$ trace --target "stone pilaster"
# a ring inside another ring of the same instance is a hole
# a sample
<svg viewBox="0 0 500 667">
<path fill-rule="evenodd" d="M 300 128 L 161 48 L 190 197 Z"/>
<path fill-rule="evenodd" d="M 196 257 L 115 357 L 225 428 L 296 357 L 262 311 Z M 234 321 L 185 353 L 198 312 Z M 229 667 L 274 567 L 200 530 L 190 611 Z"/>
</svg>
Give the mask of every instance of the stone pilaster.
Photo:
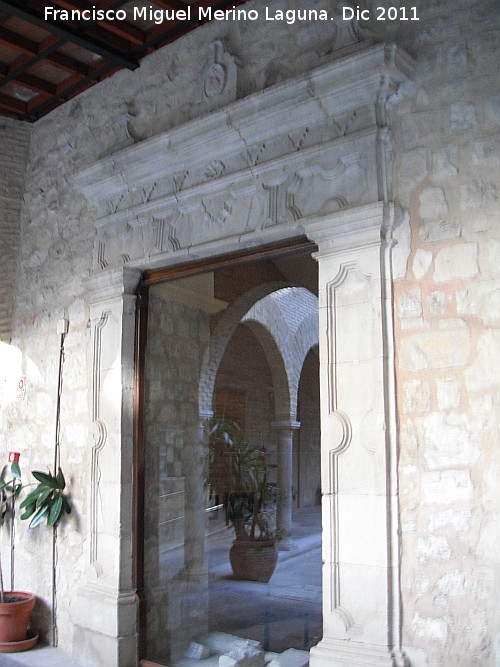
<svg viewBox="0 0 500 667">
<path fill-rule="evenodd" d="M 392 206 L 378 203 L 330 216 L 309 228 L 308 234 L 318 244 L 319 284 L 322 485 L 323 503 L 323 605 L 324 625 L 323 640 L 311 650 L 311 667 L 378 665 L 392 666 L 407 664 L 400 652 L 399 530 L 396 473 L 396 432 L 395 428 L 390 259 L 390 236 L 394 214 Z"/>
<path fill-rule="evenodd" d="M 94 434 L 92 448 L 89 495 L 89 527 L 86 581 L 82 582 L 79 605 L 75 612 L 75 635 L 74 652 L 79 661 L 89 666 L 132 667 L 136 665 L 136 610 L 135 595 L 132 585 L 132 496 L 133 406 L 134 369 L 135 293 L 142 272 L 136 269 L 123 268 L 95 276 L 87 283 L 87 298 L 89 303 L 92 339 L 91 416 Z"/>
</svg>

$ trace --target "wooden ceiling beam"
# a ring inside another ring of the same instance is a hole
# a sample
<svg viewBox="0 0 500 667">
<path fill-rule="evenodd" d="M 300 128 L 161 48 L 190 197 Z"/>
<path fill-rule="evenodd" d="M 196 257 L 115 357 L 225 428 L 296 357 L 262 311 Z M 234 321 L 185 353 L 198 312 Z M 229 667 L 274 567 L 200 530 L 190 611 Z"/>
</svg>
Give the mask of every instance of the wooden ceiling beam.
<svg viewBox="0 0 500 667">
<path fill-rule="evenodd" d="M 35 55 L 38 51 L 38 43 L 30 39 L 20 35 L 0 25 L 0 43 L 12 50 L 25 55 Z"/>
<path fill-rule="evenodd" d="M 8 109 L 13 112 L 18 114 L 25 112 L 27 108 L 27 104 L 21 100 L 5 94 L 0 93 L 0 107 L 4 109 Z"/>
<path fill-rule="evenodd" d="M 104 41 L 100 41 L 83 36 L 81 31 L 70 27 L 63 27 L 59 24 L 45 20 L 43 14 L 31 8 L 22 8 L 15 4 L 15 0 L 0 0 L 0 10 L 6 11 L 30 24 L 35 25 L 69 42 L 74 43 L 83 48 L 99 55 L 115 64 L 130 70 L 134 70 L 139 67 L 139 63 L 137 59 L 118 50 Z"/>
<path fill-rule="evenodd" d="M 121 21 L 98 21 L 95 23 L 105 30 L 115 33 L 120 37 L 137 45 L 142 45 L 145 41 L 145 33 L 134 25 Z M 80 11 L 89 9 L 88 3 L 83 0 L 56 0 L 57 6 L 69 10 L 76 10 Z M 98 4 L 96 8 L 105 10 L 108 8 Z M 116 0 L 112 0 L 108 5 L 117 5 Z M 82 24 L 81 28 L 85 30 L 86 26 Z"/>
<path fill-rule="evenodd" d="M 22 66 L 34 56 L 36 59 L 32 63 L 42 59 L 46 60 L 51 64 L 65 71 L 72 73 L 79 73 L 84 76 L 88 74 L 88 65 L 55 50 L 64 44 L 65 42 L 59 38 L 51 36 L 40 43 L 24 38 L 17 34 L 0 26 L 0 42 L 20 54 L 18 58 L 8 66 L 9 73 L 17 69 Z"/>
<path fill-rule="evenodd" d="M 51 96 L 57 94 L 57 86 L 39 77 L 26 72 L 16 77 L 16 81 L 22 85 L 36 92 Z"/>
</svg>

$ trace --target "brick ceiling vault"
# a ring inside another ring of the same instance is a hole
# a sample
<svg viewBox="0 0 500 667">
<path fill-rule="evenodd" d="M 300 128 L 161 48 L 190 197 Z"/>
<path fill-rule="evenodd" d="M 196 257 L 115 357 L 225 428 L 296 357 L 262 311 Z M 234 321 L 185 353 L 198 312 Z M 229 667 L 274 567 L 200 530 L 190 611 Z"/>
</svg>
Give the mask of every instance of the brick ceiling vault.
<svg viewBox="0 0 500 667">
<path fill-rule="evenodd" d="M 42 3 L 38 0 L 0 0 L 0 116 L 31 122 L 35 121 L 65 102 L 121 69 L 137 70 L 142 58 L 210 20 L 208 11 L 199 13 L 198 8 L 222 10 L 243 4 L 245 0 L 201 0 L 192 4 L 184 0 L 155 0 L 147 5 L 149 14 L 138 16 L 133 7 L 139 4 L 130 0 L 53 0 Z M 127 13 L 125 21 L 112 19 L 75 21 L 66 20 L 66 15 L 53 11 L 54 18 L 45 17 L 45 6 L 56 10 L 77 11 L 79 17 L 84 10 L 109 11 L 112 18 L 118 11 Z M 157 22 L 150 16 L 149 10 L 163 12 L 164 21 Z M 188 7 L 190 20 L 182 18 Z"/>
</svg>

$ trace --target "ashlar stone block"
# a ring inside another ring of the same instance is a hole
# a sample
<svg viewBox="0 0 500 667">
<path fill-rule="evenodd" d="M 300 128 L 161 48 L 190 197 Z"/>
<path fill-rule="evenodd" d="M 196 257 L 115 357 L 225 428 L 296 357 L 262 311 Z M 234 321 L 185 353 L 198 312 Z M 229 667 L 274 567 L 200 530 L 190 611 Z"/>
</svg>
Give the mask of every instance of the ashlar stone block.
<svg viewBox="0 0 500 667">
<path fill-rule="evenodd" d="M 423 640 L 445 642 L 448 636 L 448 625 L 444 619 L 440 618 L 435 618 L 422 616 L 417 612 L 414 617 L 412 623 L 413 629 L 415 636 L 422 638 Z"/>
<path fill-rule="evenodd" d="M 460 401 L 460 383 L 456 380 L 452 378 L 443 378 L 436 381 L 437 399 L 438 407 L 442 410 L 456 409 L 459 405 Z"/>
<path fill-rule="evenodd" d="M 189 658 L 197 660 L 204 660 L 210 656 L 211 652 L 209 648 L 202 644 L 197 642 L 190 642 L 190 643 L 185 652 L 184 655 L 185 658 Z"/>
<path fill-rule="evenodd" d="M 223 654 L 224 653 L 230 653 L 241 648 L 251 647 L 260 649 L 261 645 L 259 641 L 244 638 L 221 632 L 212 632 L 199 639 L 199 642 L 205 645 L 215 653 Z"/>
<path fill-rule="evenodd" d="M 419 371 L 427 369 L 450 368 L 460 367 L 466 364 L 469 358 L 471 342 L 468 329 L 461 328 L 437 331 L 427 331 L 413 334 L 402 341 L 399 354 L 400 365 L 404 370 L 413 371 Z"/>
<path fill-rule="evenodd" d="M 432 262 L 433 256 L 432 252 L 422 249 L 417 249 L 413 260 L 412 269 L 414 275 L 417 280 L 421 280 L 425 275 L 429 269 Z"/>
<path fill-rule="evenodd" d="M 270 663 L 270 667 L 306 667 L 309 663 L 309 652 L 290 648 L 280 654 Z"/>
<path fill-rule="evenodd" d="M 428 187 L 423 190 L 420 196 L 420 201 L 419 214 L 424 222 L 440 220 L 446 217 L 448 210 L 448 206 L 443 189 L 438 187 Z"/>
<path fill-rule="evenodd" d="M 454 280 L 457 278 L 471 278 L 479 273 L 478 256 L 478 249 L 476 243 L 460 243 L 460 244 L 444 248 L 437 253 L 434 265 L 434 280 L 437 282 L 444 282 L 448 280 Z"/>
<path fill-rule="evenodd" d="M 443 529 L 450 530 L 457 532 L 464 532 L 470 530 L 472 513 L 469 509 L 459 509 L 454 507 L 449 509 L 433 512 L 430 516 L 428 525 L 429 531 L 434 531 Z"/>
<path fill-rule="evenodd" d="M 419 287 L 414 287 L 409 290 L 401 293 L 398 298 L 399 313 L 401 317 L 418 317 L 422 315 L 421 290 Z"/>
<path fill-rule="evenodd" d="M 476 119 L 475 105 L 470 102 L 456 102 L 451 105 L 450 110 L 451 127 L 453 131 L 461 132 L 473 129 L 477 122 Z"/>
<path fill-rule="evenodd" d="M 425 464 L 429 470 L 453 467 L 468 467 L 477 462 L 480 456 L 480 450 L 469 431 L 466 419 L 462 414 L 453 420 L 452 416 L 447 417 L 442 413 L 432 413 L 424 418 L 423 423 L 425 449 L 424 456 Z"/>
<path fill-rule="evenodd" d="M 405 410 L 407 413 L 429 411 L 430 407 L 430 400 L 431 396 L 429 383 L 418 379 L 416 379 L 409 382 L 405 383 L 404 387 L 405 399 Z"/>
<path fill-rule="evenodd" d="M 456 503 L 467 509 L 473 495 L 473 487 L 469 470 L 445 470 L 443 471 L 433 471 L 425 473 L 422 477 L 422 495 L 424 503 L 431 505 L 444 506 Z"/>
<path fill-rule="evenodd" d="M 500 376 L 500 330 L 496 329 L 493 329 L 484 331 L 479 338 L 477 345 L 478 353 L 472 365 L 465 370 L 466 386 L 469 391 L 475 391 L 487 388 L 496 385 Z"/>
<path fill-rule="evenodd" d="M 219 667 L 264 667 L 265 663 L 265 654 L 263 650 L 250 646 L 245 647 L 240 647 L 228 653 L 224 654 L 219 657 Z"/>
<path fill-rule="evenodd" d="M 443 536 L 430 535 L 426 537 L 418 539 L 417 541 L 415 554 L 418 562 L 423 563 L 439 561 L 446 561 L 450 559 L 452 552 L 451 547 L 447 539 Z"/>
</svg>

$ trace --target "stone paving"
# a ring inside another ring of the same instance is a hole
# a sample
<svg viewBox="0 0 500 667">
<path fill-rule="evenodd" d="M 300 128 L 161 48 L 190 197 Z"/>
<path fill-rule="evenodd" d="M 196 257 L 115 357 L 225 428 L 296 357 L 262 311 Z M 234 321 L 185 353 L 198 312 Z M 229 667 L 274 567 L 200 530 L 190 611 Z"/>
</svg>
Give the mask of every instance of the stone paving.
<svg viewBox="0 0 500 667">
<path fill-rule="evenodd" d="M 319 641 L 322 631 L 321 540 L 319 507 L 294 515 L 292 548 L 288 551 L 281 551 L 278 566 L 269 583 L 246 582 L 233 579 L 227 557 L 230 540 L 221 540 L 218 545 L 212 544 L 209 550 L 210 570 L 212 577 L 210 584 L 210 607 L 209 630 L 214 631 L 218 630 L 260 641 L 265 650 L 279 652 L 291 647 L 298 649 L 308 649 Z"/>
</svg>

